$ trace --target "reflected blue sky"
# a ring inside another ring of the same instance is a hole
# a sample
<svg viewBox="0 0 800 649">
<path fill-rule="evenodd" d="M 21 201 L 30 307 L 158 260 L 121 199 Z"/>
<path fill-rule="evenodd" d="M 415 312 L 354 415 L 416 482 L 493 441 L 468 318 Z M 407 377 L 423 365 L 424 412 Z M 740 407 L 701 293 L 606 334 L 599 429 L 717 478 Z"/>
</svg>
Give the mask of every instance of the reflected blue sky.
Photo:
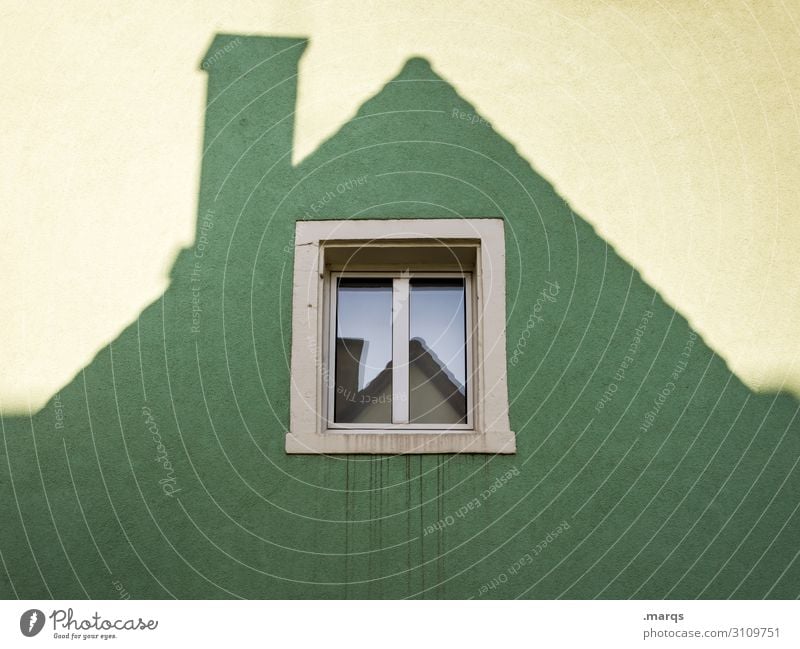
<svg viewBox="0 0 800 649">
<path fill-rule="evenodd" d="M 463 388 L 466 382 L 465 309 L 463 279 L 412 279 L 410 291 L 410 338 L 419 338 L 446 368 L 459 387 Z"/>
<path fill-rule="evenodd" d="M 353 279 L 341 278 L 339 282 L 337 302 L 337 337 L 346 338 L 361 339 L 365 341 L 365 353 L 362 353 L 362 365 L 359 372 L 358 389 L 362 389 L 372 381 L 386 366 L 391 361 L 392 353 L 392 279 Z"/>
<path fill-rule="evenodd" d="M 419 338 L 435 356 L 462 389 L 466 383 L 465 312 L 464 284 L 462 279 L 412 279 L 410 283 L 410 338 Z M 337 301 L 337 337 L 365 340 L 365 349 L 359 374 L 358 389 L 364 389 L 385 367 L 392 359 L 392 279 L 355 279 L 341 278 L 339 282 Z"/>
</svg>

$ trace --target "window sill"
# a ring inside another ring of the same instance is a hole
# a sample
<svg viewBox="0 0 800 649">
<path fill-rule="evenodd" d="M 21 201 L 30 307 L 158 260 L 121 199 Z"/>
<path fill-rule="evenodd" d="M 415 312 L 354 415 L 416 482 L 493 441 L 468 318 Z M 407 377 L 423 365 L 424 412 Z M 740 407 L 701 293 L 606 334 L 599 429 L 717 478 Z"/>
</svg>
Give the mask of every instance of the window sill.
<svg viewBox="0 0 800 649">
<path fill-rule="evenodd" d="M 322 433 L 296 434 L 286 433 L 286 452 L 290 454 L 318 454 L 322 453 L 341 454 L 385 454 L 478 453 L 512 454 L 516 453 L 515 434 L 509 430 L 491 431 L 483 433 L 477 432 L 444 431 L 433 433 L 429 430 L 408 430 L 387 432 L 382 430 L 343 431 L 339 429 L 329 429 Z"/>
</svg>

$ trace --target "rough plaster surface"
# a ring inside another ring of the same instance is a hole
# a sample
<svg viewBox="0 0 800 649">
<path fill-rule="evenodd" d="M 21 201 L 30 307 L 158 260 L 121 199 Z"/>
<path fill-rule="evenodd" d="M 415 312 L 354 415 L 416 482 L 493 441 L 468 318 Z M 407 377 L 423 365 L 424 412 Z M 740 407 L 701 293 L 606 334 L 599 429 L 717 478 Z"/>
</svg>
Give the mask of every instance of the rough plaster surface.
<svg viewBox="0 0 800 649">
<path fill-rule="evenodd" d="M 753 394 L 678 312 L 577 213 L 507 140 L 487 124 L 453 117 L 478 111 L 424 60 L 412 59 L 353 119 L 297 167 L 291 164 L 295 74 L 305 44 L 302 40 L 249 38 L 210 69 L 195 245 L 182 250 L 170 272 L 170 287 L 32 418 L 2 418 L 3 458 L 0 464 L 0 596 L 30 598 L 115 598 L 119 582 L 132 597 L 268 597 L 795 598 L 800 572 L 797 556 L 800 441 L 797 400 L 785 393 Z M 456 218 L 496 216 L 505 219 L 509 417 L 518 444 L 515 456 L 288 456 L 283 449 L 289 417 L 293 232 L 299 214 L 315 219 Z M 340 183 L 367 175 L 370 180 L 356 190 L 338 192 Z M 211 54 L 242 37 L 220 35 L 211 46 Z"/>
<path fill-rule="evenodd" d="M 0 270 L 4 279 L 0 304 L 0 411 L 35 411 L 166 288 L 177 250 L 193 240 L 201 155 L 205 77 L 197 61 L 217 31 L 311 36 L 312 41 L 301 64 L 294 160 L 306 158 L 416 53 L 428 57 L 498 131 L 508 138 L 670 303 L 681 310 L 739 375 L 752 387 L 800 389 L 797 326 L 800 315 L 796 258 L 800 243 L 798 117 L 800 17 L 796 3 L 764 2 L 577 3 L 560 0 L 504 3 L 502 12 L 491 4 L 407 2 L 364 6 L 361 2 L 204 2 L 181 5 L 75 2 L 59 7 L 34 2 L 5 8 L 1 28 L 8 79 L 0 99 L 3 114 L 0 183 L 4 212 L 0 225 Z"/>
</svg>

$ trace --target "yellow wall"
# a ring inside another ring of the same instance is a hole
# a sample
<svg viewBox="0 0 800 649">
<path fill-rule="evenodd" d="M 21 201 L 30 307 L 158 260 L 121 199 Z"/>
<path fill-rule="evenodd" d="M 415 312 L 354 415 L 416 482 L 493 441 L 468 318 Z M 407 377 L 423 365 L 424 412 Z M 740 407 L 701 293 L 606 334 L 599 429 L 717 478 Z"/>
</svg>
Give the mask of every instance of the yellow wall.
<svg viewBox="0 0 800 649">
<path fill-rule="evenodd" d="M 754 387 L 800 389 L 800 111 L 800 4 L 780 2 L 587 2 L 553 0 L 545 2 L 465 3 L 256 2 L 116 3 L 3 3 L 1 27 L 6 78 L 0 98 L 0 182 L 3 216 L 0 222 L 0 408 L 9 413 L 36 409 L 167 286 L 167 273 L 178 249 L 193 238 L 201 147 L 205 76 L 197 66 L 215 31 L 308 36 L 312 40 L 301 65 L 295 158 L 305 157 L 413 54 L 423 55 L 512 142 L 670 303 L 682 312 L 740 377 Z"/>
</svg>

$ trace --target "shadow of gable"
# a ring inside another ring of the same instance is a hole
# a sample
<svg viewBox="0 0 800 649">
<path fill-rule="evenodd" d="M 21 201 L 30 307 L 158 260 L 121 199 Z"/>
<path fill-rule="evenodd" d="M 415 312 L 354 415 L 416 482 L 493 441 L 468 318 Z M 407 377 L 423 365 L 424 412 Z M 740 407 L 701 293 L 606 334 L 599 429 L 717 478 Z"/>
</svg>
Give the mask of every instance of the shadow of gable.
<svg viewBox="0 0 800 649">
<path fill-rule="evenodd" d="M 4 597 L 113 598 L 118 583 L 134 598 L 326 598 L 473 597 L 501 573 L 508 584 L 488 597 L 795 598 L 799 437 L 796 400 L 788 394 L 756 394 L 747 389 L 675 309 L 666 303 L 467 102 L 421 58 L 412 59 L 332 137 L 296 167 L 291 164 L 297 71 L 305 39 L 218 35 L 202 64 L 209 77 L 196 242 L 175 261 L 169 288 L 32 418 L 3 417 L 2 505 L 0 592 Z M 507 341 L 510 419 L 517 436 L 517 456 L 287 457 L 282 446 L 288 421 L 293 237 L 296 219 L 469 218 L 502 217 L 506 223 Z M 570 529 L 522 573 L 508 569 L 563 520 Z M 425 531 L 476 497 L 481 506 L 453 524 Z M 500 475 L 519 474 L 483 499 Z"/>
</svg>

